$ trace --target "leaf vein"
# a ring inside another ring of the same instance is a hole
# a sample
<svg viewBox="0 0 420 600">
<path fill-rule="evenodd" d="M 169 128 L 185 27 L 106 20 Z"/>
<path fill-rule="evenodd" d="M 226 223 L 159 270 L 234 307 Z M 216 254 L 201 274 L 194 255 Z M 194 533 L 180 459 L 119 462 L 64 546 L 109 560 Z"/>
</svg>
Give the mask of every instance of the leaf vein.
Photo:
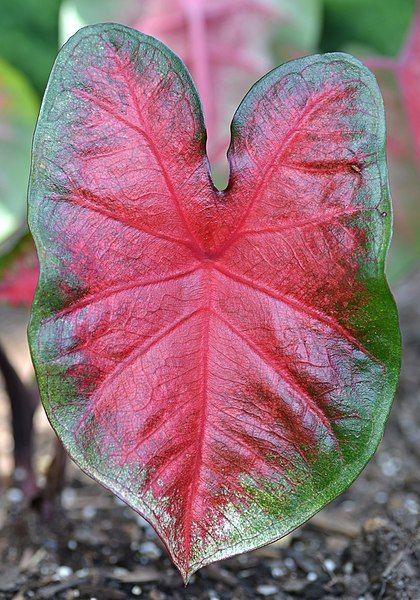
<svg viewBox="0 0 420 600">
<path fill-rule="evenodd" d="M 274 363 L 272 357 L 263 350 L 258 347 L 245 333 L 241 331 L 231 323 L 224 317 L 218 313 L 214 315 L 232 332 L 238 337 L 272 370 L 283 379 L 283 381 L 299 395 L 302 395 L 307 402 L 311 411 L 319 420 L 324 426 L 335 443 L 337 443 L 336 437 L 328 418 L 322 409 L 307 391 L 296 379 L 292 372 L 276 363 Z"/>
</svg>

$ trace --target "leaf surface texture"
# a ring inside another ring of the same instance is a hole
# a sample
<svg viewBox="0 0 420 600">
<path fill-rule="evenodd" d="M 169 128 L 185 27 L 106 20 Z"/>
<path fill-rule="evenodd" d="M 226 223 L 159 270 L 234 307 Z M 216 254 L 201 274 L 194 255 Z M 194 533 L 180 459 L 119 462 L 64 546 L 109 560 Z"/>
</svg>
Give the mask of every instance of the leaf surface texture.
<svg viewBox="0 0 420 600">
<path fill-rule="evenodd" d="M 30 197 L 30 224 L 40 256 L 41 274 L 30 325 L 30 340 L 42 396 L 50 420 L 77 464 L 143 514 L 155 527 L 185 579 L 204 564 L 270 542 L 295 528 L 349 485 L 369 459 L 378 444 L 395 389 L 399 362 L 399 336 L 395 307 L 382 273 L 390 233 L 390 207 L 384 153 L 383 105 L 375 81 L 367 69 L 347 54 L 312 56 L 283 65 L 256 83 L 234 116 L 229 157 L 231 171 L 228 189 L 219 192 L 212 183 L 205 151 L 206 135 L 198 96 L 183 63 L 160 42 L 120 25 L 99 25 L 80 30 L 61 51 L 50 79 L 35 138 Z"/>
</svg>

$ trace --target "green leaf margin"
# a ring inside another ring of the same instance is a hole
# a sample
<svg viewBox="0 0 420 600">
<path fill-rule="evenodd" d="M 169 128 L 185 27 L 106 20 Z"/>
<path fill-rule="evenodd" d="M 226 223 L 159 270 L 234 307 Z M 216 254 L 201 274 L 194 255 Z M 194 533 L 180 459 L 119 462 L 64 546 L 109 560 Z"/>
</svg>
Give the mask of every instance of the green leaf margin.
<svg viewBox="0 0 420 600">
<path fill-rule="evenodd" d="M 286 518 L 261 531 L 257 510 L 244 516 L 253 518 L 253 534 L 245 541 L 242 537 L 228 547 L 220 548 L 210 554 L 203 552 L 183 575 L 185 582 L 196 571 L 204 565 L 269 543 L 286 535 L 306 521 L 333 499 L 348 488 L 367 464 L 380 442 L 391 407 L 398 380 L 400 367 L 401 343 L 396 306 L 384 276 L 384 263 L 390 240 L 392 225 L 390 195 L 387 181 L 385 151 L 385 121 L 382 113 L 379 129 L 383 150 L 382 154 L 381 173 L 383 180 L 381 208 L 384 212 L 386 225 L 382 239 L 374 241 L 378 256 L 378 263 L 374 270 L 365 269 L 365 284 L 372 293 L 372 300 L 356 316 L 354 325 L 363 335 L 363 342 L 367 348 L 388 366 L 387 375 L 384 379 L 382 393 L 377 395 L 371 422 L 372 428 L 363 435 L 363 450 L 354 457 L 354 463 L 342 467 L 341 461 L 319 460 L 312 465 L 319 484 L 326 484 L 313 489 L 312 480 L 304 481 L 293 501 L 285 505 Z M 95 33 L 103 35 L 118 31 L 139 41 L 147 40 L 172 60 L 179 70 L 179 74 L 190 79 L 184 64 L 162 43 L 129 28 L 116 24 L 99 24 L 80 29 L 67 43 L 57 58 L 45 95 L 35 136 L 30 191 L 29 224 L 37 246 L 41 267 L 40 279 L 32 310 L 28 333 L 32 357 L 38 379 L 42 400 L 51 424 L 61 438 L 76 464 L 91 477 L 107 487 L 117 496 L 144 516 L 147 510 L 141 500 L 130 490 L 116 484 L 111 468 L 108 474 L 99 473 L 73 445 L 72 433 L 61 423 L 57 421 L 52 411 L 49 396 L 51 392 L 44 369 L 46 355 L 45 348 L 38 348 L 37 333 L 42 320 L 56 309 L 60 299 L 56 289 L 52 289 L 44 259 L 48 232 L 39 225 L 36 203 L 41 191 L 34 176 L 37 160 L 37 149 L 42 138 L 42 127 L 43 115 L 47 113 L 54 96 L 59 90 L 58 84 L 61 70 L 69 59 L 73 48 L 86 36 Z M 231 128 L 233 138 L 236 123 L 240 121 L 247 106 L 262 88 L 277 80 L 278 74 L 304 67 L 315 61 L 324 62 L 340 59 L 358 67 L 362 74 L 364 82 L 368 85 L 383 110 L 382 99 L 374 77 L 361 63 L 349 55 L 336 53 L 323 55 L 316 55 L 290 62 L 270 72 L 252 87 L 240 105 L 234 117 Z M 52 387 L 56 402 L 63 403 L 73 394 L 72 384 L 56 373 L 57 377 Z M 271 491 L 267 489 L 257 492 L 252 489 L 255 500 L 273 516 L 279 518 Z M 160 526 L 148 514 L 147 518 L 159 533 Z M 195 98 L 196 109 L 201 105 L 194 87 L 192 93 Z M 91 449 L 93 454 L 95 446 L 94 441 Z"/>
</svg>

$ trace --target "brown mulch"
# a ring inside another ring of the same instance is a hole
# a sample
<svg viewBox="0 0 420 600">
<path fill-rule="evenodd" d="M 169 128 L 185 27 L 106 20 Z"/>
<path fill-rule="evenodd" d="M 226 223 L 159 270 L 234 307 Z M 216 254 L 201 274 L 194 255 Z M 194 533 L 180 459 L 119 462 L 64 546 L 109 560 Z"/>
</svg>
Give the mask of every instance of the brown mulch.
<svg viewBox="0 0 420 600">
<path fill-rule="evenodd" d="M 193 577 L 187 588 L 167 557 L 153 531 L 139 516 L 72 466 L 62 500 L 53 518 L 43 524 L 37 513 L 25 506 L 19 488 L 4 478 L 0 506 L 0 600 L 49 599 L 74 599 L 121 600 L 135 598 L 154 600 L 184 599 L 193 600 L 303 599 L 420 600 L 420 531 L 419 527 L 420 455 L 420 274 L 397 288 L 404 342 L 404 360 L 398 395 L 382 444 L 372 461 L 351 488 L 305 525 L 278 543 L 204 568 Z M 49 447 L 49 431 L 43 428 L 40 452 Z M 0 453 L 10 450 L 1 446 Z"/>
</svg>

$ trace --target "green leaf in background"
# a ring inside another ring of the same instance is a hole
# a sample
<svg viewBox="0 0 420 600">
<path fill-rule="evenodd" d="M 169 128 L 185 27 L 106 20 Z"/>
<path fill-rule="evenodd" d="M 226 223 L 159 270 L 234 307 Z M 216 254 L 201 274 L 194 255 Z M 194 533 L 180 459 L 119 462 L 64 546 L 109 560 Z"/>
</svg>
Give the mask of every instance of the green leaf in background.
<svg viewBox="0 0 420 600">
<path fill-rule="evenodd" d="M 42 95 L 58 48 L 58 20 L 60 0 L 0 0 L 0 56 L 20 70 L 28 77 L 37 91 Z"/>
<path fill-rule="evenodd" d="M 16 230 L 26 216 L 26 200 L 29 171 L 31 143 L 33 131 L 38 111 L 38 98 L 24 76 L 0 58 L 0 242 Z"/>
<path fill-rule="evenodd" d="M 62 44 L 79 29 L 85 25 L 100 22 L 109 22 L 132 23 L 144 13 L 144 2 L 139 2 L 135 0 L 62 0 L 61 5 L 59 21 L 59 33 L 60 45 Z"/>
<path fill-rule="evenodd" d="M 343 49 L 344 45 L 351 42 L 360 43 L 381 54 L 392 56 L 396 55 L 404 41 L 408 29 L 414 13 L 414 0 L 324 0 L 324 29 L 321 44 L 321 50 L 328 52 Z"/>
<path fill-rule="evenodd" d="M 276 0 L 276 4 L 285 16 L 284 21 L 278 26 L 274 28 L 272 47 L 274 62 L 280 64 L 289 59 L 316 51 L 318 50 L 322 27 L 322 0 Z"/>
</svg>

